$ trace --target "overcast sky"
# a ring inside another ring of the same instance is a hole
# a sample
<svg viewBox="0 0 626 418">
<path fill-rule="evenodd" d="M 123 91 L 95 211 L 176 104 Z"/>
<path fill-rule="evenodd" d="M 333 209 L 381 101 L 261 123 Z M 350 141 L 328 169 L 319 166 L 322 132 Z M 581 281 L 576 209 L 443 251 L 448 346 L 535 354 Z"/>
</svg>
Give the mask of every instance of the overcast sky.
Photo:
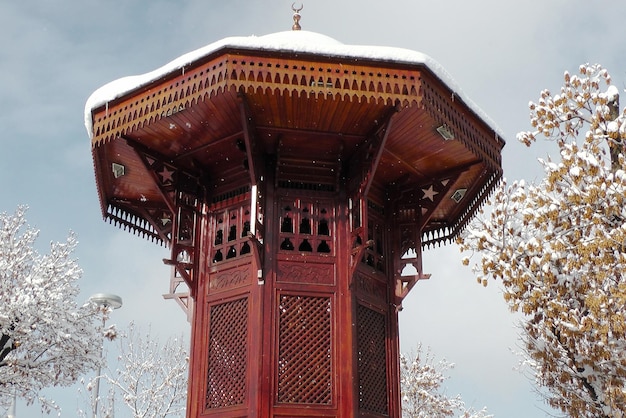
<svg viewBox="0 0 626 418">
<path fill-rule="evenodd" d="M 64 240 L 69 230 L 77 232 L 80 243 L 76 254 L 85 273 L 80 284 L 84 300 L 97 291 L 121 294 L 125 306 L 111 316 L 121 327 L 132 320 L 164 336 L 180 333 L 188 327 L 185 316 L 175 303 L 160 298 L 168 289 L 169 269 L 160 262 L 169 252 L 102 221 L 95 185 L 89 140 L 82 120 L 85 101 L 95 89 L 115 79 L 152 70 L 185 53 L 228 36 L 262 35 L 291 29 L 291 1 L 56 0 L 22 1 L 0 0 L 0 212 L 13 212 L 18 204 L 29 204 L 28 222 L 41 230 L 39 245 L 44 251 L 50 241 Z M 527 105 L 546 87 L 555 92 L 560 87 L 564 70 L 575 72 L 581 63 L 598 62 L 608 69 L 621 92 L 626 84 L 626 1 L 532 0 L 513 2 L 499 0 L 387 1 L 360 0 L 356 1 L 317 0 L 305 2 L 301 22 L 303 29 L 321 33 L 344 43 L 401 47 L 424 52 L 442 64 L 466 94 L 496 122 L 505 136 L 504 166 L 506 178 L 534 180 L 542 176 L 535 158 L 556 151 L 550 142 L 528 149 L 516 142 L 515 133 L 529 128 Z M 437 354 L 457 364 L 447 382 L 449 395 L 460 393 L 467 403 L 479 409 L 483 406 L 500 418 L 546 417 L 546 408 L 534 392 L 532 383 L 515 369 L 519 359 L 510 352 L 517 349 L 516 316 L 510 314 L 495 282 L 486 289 L 477 284 L 469 269 L 461 266 L 458 250 L 451 246 L 425 252 L 425 269 L 433 278 L 417 285 L 407 299 L 401 317 L 401 342 L 403 351 L 410 351 L 420 340 Z M 63 408 L 62 417 L 74 417 L 77 400 L 75 388 L 52 392 Z M 39 417 L 37 408 L 18 405 L 18 417 Z"/>
</svg>

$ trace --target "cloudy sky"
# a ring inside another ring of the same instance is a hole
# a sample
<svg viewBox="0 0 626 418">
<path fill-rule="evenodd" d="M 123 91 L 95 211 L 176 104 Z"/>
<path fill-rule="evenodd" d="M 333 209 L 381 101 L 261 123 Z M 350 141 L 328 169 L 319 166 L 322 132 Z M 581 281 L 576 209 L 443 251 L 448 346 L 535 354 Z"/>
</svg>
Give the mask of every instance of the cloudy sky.
<svg viewBox="0 0 626 418">
<path fill-rule="evenodd" d="M 13 212 L 18 204 L 28 204 L 28 222 L 41 230 L 39 243 L 44 251 L 49 241 L 64 240 L 69 230 L 77 232 L 80 242 L 77 255 L 83 268 L 82 299 L 96 292 L 110 292 L 123 296 L 124 307 L 112 315 L 120 326 L 134 320 L 163 335 L 178 334 L 187 328 L 185 316 L 174 302 L 160 298 L 167 291 L 169 271 L 160 261 L 168 251 L 102 222 L 95 186 L 89 140 L 82 120 L 85 101 L 96 88 L 120 77 L 148 72 L 187 52 L 228 36 L 261 35 L 291 29 L 291 1 L 57 0 L 20 1 L 0 0 L 0 212 Z M 621 91 L 626 85 L 625 1 L 533 0 L 510 2 L 499 0 L 384 1 L 362 0 L 318 0 L 305 2 L 301 22 L 304 29 L 325 34 L 344 43 L 401 47 L 426 53 L 443 65 L 465 92 L 498 124 L 507 141 L 504 154 L 505 175 L 510 179 L 538 179 L 541 174 L 535 159 L 555 150 L 548 142 L 528 150 L 514 140 L 516 132 L 529 129 L 527 104 L 545 88 L 557 91 L 565 69 L 574 72 L 582 62 L 597 62 L 608 68 Z M 469 269 L 461 267 L 459 251 L 453 246 L 426 252 L 425 269 L 433 278 L 416 286 L 406 301 L 401 317 L 402 351 L 410 351 L 420 340 L 437 354 L 457 364 L 447 384 L 449 395 L 460 393 L 467 403 L 478 408 L 485 406 L 499 418 L 544 417 L 548 413 L 528 379 L 515 370 L 518 360 L 510 351 L 517 349 L 516 317 L 508 312 L 495 282 L 485 289 L 476 283 Z M 78 398 L 74 389 L 53 392 L 63 408 L 62 417 L 74 417 Z M 39 417 L 38 409 L 19 405 L 18 417 Z"/>
</svg>

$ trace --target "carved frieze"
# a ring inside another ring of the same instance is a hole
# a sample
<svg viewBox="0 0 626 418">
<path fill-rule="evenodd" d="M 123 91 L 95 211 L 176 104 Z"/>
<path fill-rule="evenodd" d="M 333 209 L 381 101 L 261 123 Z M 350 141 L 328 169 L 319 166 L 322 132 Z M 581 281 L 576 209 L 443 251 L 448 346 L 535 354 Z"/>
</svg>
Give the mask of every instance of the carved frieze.
<svg viewBox="0 0 626 418">
<path fill-rule="evenodd" d="M 387 299 L 387 287 L 385 282 L 379 280 L 362 272 L 357 270 L 354 276 L 354 281 L 359 297 L 365 300 L 376 303 L 386 303 Z"/>
<path fill-rule="evenodd" d="M 334 285 L 335 283 L 334 264 L 328 264 L 300 263 L 284 262 L 278 263 L 277 282 L 290 283 L 314 284 L 327 285 Z"/>
<path fill-rule="evenodd" d="M 251 271 L 250 266 L 248 263 L 247 265 L 239 266 L 233 268 L 215 272 L 210 275 L 209 280 L 209 293 L 224 291 L 243 286 L 249 284 L 251 279 Z"/>
</svg>

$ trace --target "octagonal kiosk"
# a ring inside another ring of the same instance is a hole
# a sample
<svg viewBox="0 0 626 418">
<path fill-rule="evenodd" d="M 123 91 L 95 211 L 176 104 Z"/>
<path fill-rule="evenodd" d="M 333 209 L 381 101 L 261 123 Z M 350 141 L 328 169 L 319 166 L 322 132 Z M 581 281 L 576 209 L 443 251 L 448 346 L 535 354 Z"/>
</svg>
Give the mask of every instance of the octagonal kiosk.
<svg viewBox="0 0 626 418">
<path fill-rule="evenodd" d="M 460 232 L 501 177 L 501 152 L 504 142 L 487 118 L 465 97 L 441 67 L 421 53 L 401 49 L 344 45 L 318 33 L 291 31 L 264 36 L 227 38 L 181 57 L 149 74 L 117 80 L 94 92 L 86 106 L 86 122 L 91 139 L 98 192 L 105 219 L 136 234 L 167 246 L 172 254 L 164 261 L 173 267 L 168 298 L 174 298 L 187 312 L 192 328 L 188 417 L 400 417 L 398 314 L 403 299 L 417 281 L 429 276 L 422 271 L 422 249 L 452 240 Z"/>
</svg>

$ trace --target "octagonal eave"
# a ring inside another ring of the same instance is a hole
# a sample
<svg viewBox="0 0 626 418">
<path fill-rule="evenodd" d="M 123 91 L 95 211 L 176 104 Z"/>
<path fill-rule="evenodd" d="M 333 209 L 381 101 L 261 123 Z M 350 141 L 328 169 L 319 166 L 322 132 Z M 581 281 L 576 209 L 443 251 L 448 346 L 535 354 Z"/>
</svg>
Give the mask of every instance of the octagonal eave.
<svg viewBox="0 0 626 418">
<path fill-rule="evenodd" d="M 311 91 L 299 87 L 270 89 L 267 95 L 262 91 L 258 95 L 252 83 L 258 83 L 255 78 L 249 80 L 244 77 L 233 76 L 228 81 L 226 76 L 223 81 L 248 85 L 248 89 L 240 91 L 234 86 L 229 89 L 218 89 L 210 96 L 178 111 L 145 118 L 144 125 L 133 122 L 133 129 L 124 128 L 124 124 L 119 124 L 120 118 L 127 113 L 112 106 L 109 110 L 114 117 L 118 111 L 117 129 L 107 133 L 113 141 L 107 140 L 95 142 L 93 152 L 103 159 L 96 169 L 103 212 L 107 211 L 111 202 L 137 202 L 141 199 L 154 202 L 153 184 L 143 184 L 149 188 L 142 188 L 140 179 L 150 177 L 143 175 L 131 182 L 133 188 L 121 187 L 129 178 L 111 180 L 111 164 L 116 162 L 114 156 L 122 157 L 119 163 L 126 165 L 126 158 L 135 159 L 137 154 L 127 141 L 139 143 L 162 154 L 168 158 L 179 159 L 189 145 L 186 140 L 205 142 L 194 146 L 208 150 L 207 145 L 235 135 L 242 130 L 240 114 L 237 105 L 239 93 L 247 94 L 254 114 L 254 96 L 266 99 L 273 97 L 270 101 L 293 100 L 301 104 L 294 105 L 294 109 L 301 109 L 303 95 L 305 104 L 318 100 L 342 102 L 346 106 L 351 106 L 363 100 L 369 103 L 366 107 L 379 108 L 378 112 L 393 105 L 392 99 L 368 100 L 356 95 L 332 93 L 334 87 L 317 86 Z M 436 178 L 442 170 L 447 171 L 461 165 L 486 163 L 492 173 L 500 167 L 500 150 L 503 144 L 484 124 L 476 123 L 479 119 L 461 102 L 448 94 L 447 87 L 424 75 L 421 92 L 426 99 L 421 106 L 408 106 L 397 108 L 399 115 L 391 130 L 386 152 L 391 152 L 391 157 L 401 156 L 404 165 L 417 172 L 418 177 Z M 226 128 L 219 135 L 206 129 L 202 134 L 189 132 L 185 133 L 185 125 L 192 126 L 186 115 L 207 112 L 199 110 L 210 104 L 224 118 L 215 127 Z M 436 127 L 443 122 L 456 132 L 456 141 L 444 141 L 436 132 Z M 383 174 L 388 171 L 393 178 L 401 174 L 390 164 L 390 172 L 381 167 L 377 176 L 387 177 L 386 184 L 396 180 Z M 367 94 L 388 94 L 402 97 L 401 92 L 371 91 L 366 87 Z M 214 160 L 221 162 L 230 160 L 217 153 Z M 361 139 L 369 129 L 354 134 Z M 268 125 L 256 127 L 260 130 L 269 129 Z M 437 164 L 428 169 L 429 160 Z M 325 127 L 324 132 L 332 132 L 333 128 Z M 137 165 L 136 166 L 134 172 L 144 171 Z M 293 129 L 308 127 L 296 124 Z M 335 128 L 335 134 L 340 134 L 342 130 Z M 359 106 L 359 115 L 365 108 Z M 419 133 L 418 138 L 409 131 Z M 253 113 L 253 120 L 260 121 Z M 162 96 L 173 94 L 167 91 Z M 127 107 L 123 102 L 119 108 Z M 164 111 L 156 107 L 155 112 Z M 175 130 L 171 126 L 182 127 Z M 225 74 L 233 69 L 229 67 Z M 378 119 L 373 116 L 366 119 Z"/>
<path fill-rule="evenodd" d="M 197 108 L 199 103 L 209 103 L 224 95 L 236 96 L 242 94 L 276 96 L 288 96 L 325 101 L 330 100 L 347 103 L 366 103 L 389 106 L 411 107 L 417 104 L 429 111 L 433 117 L 446 124 L 455 118 L 452 114 L 437 115 L 441 110 L 442 103 L 451 109 L 449 102 L 484 128 L 490 132 L 488 141 L 498 150 L 505 144 L 501 136 L 452 91 L 431 73 L 423 71 L 426 67 L 404 66 L 375 67 L 370 63 L 346 63 L 339 61 L 314 61 L 300 57 L 291 57 L 255 55 L 236 55 L 235 51 L 218 57 L 167 80 L 161 79 L 158 83 L 101 107 L 94 114 L 94 135 L 91 142 L 95 145 L 125 136 L 188 109 Z M 425 96 L 429 103 L 421 103 Z"/>
<path fill-rule="evenodd" d="M 298 58 L 312 63 L 332 61 L 347 64 L 356 63 L 377 68 L 384 67 L 400 67 L 417 69 L 424 68 L 444 84 L 461 100 L 485 123 L 501 137 L 499 129 L 477 105 L 467 98 L 448 73 L 436 61 L 424 54 L 406 49 L 371 46 L 356 46 L 344 45 L 326 36 L 306 31 L 289 31 L 258 37 L 233 37 L 224 39 L 184 55 L 157 70 L 141 75 L 122 78 L 107 84 L 94 92 L 87 101 L 85 108 L 85 123 L 89 136 L 93 138 L 95 113 L 103 109 L 106 111 L 117 103 L 137 94 L 141 91 L 150 90 L 197 67 L 222 55 L 229 53 L 245 55 L 259 55 Z"/>
<path fill-rule="evenodd" d="M 368 52 L 330 42 L 312 47 L 304 45 L 275 45 L 267 40 L 260 42 L 228 42 L 222 41 L 183 57 L 154 72 L 142 76 L 119 80 L 102 88 L 112 96 L 94 108 L 95 98 L 107 96 L 99 89 L 87 102 L 92 140 L 97 180 L 103 213 L 107 212 L 112 201 L 135 201 L 141 193 L 125 191 L 104 179 L 110 177 L 112 152 L 101 154 L 111 141 L 123 147 L 128 140 L 141 142 L 147 133 L 176 122 L 180 126 L 186 125 L 185 118 L 209 106 L 219 107 L 218 103 L 229 103 L 230 111 L 224 112 L 234 116 L 221 134 L 205 133 L 208 142 L 235 135 L 242 130 L 239 98 L 266 97 L 271 96 L 280 100 L 329 101 L 346 105 L 365 104 L 380 111 L 394 107 L 407 119 L 406 127 L 413 125 L 414 114 L 421 114 L 428 119 L 427 133 L 431 141 L 438 125 L 446 125 L 452 130 L 465 155 L 452 162 L 456 165 L 475 160 L 486 167 L 486 189 L 481 185 L 466 199 L 471 201 L 446 228 L 453 233 L 460 228 L 479 205 L 501 175 L 500 151 L 504 143 L 498 131 L 480 109 L 467 99 L 445 72 L 433 70 L 434 62 L 421 54 L 405 50 L 366 47 Z M 395 154 L 409 158 L 406 165 L 423 170 L 424 164 L 418 160 L 424 156 L 410 157 L 409 149 L 402 139 L 396 140 L 392 131 L 387 145 Z M 345 133 L 343 129 L 328 127 L 323 132 Z M 170 148 L 168 156 L 178 158 L 180 152 Z M 403 131 L 399 119 L 391 130 Z M 354 131 L 354 135 L 362 138 L 364 131 Z M 154 140 L 168 144 L 157 134 Z M 204 124 L 204 116 L 195 114 Z M 256 126 L 261 131 L 269 126 Z M 121 85 L 131 86 L 125 91 Z M 176 136 L 176 143 L 184 137 Z"/>
</svg>

